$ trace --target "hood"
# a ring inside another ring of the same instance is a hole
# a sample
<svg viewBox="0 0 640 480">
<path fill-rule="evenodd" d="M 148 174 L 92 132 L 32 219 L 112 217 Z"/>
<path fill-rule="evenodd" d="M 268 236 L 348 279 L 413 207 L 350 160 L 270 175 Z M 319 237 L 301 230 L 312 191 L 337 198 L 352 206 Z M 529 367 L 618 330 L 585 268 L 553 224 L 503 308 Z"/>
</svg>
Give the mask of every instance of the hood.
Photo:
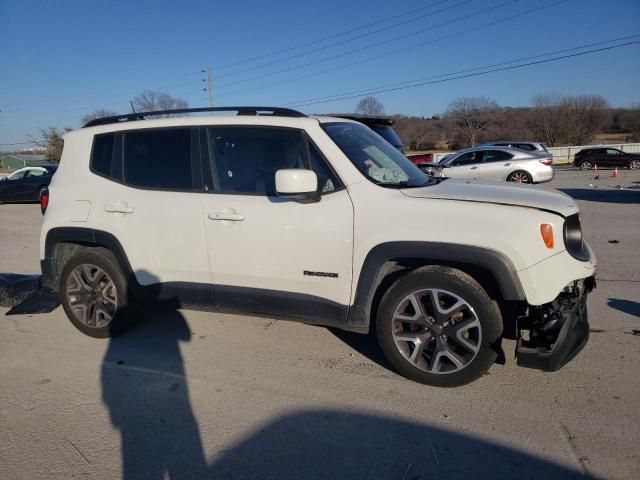
<svg viewBox="0 0 640 480">
<path fill-rule="evenodd" d="M 531 208 L 556 212 L 566 217 L 578 212 L 579 208 L 571 197 L 563 193 L 553 189 L 538 186 L 492 181 L 447 179 L 436 185 L 401 190 L 402 193 L 410 197 L 439 199 L 459 201 L 480 202 Z"/>
</svg>

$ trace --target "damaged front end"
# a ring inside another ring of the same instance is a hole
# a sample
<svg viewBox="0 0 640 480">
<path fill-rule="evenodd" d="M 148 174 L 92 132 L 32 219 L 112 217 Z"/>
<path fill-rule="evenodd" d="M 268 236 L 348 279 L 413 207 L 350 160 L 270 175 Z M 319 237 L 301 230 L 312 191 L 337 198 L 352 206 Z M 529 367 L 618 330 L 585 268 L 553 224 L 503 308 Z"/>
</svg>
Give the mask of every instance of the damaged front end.
<svg viewBox="0 0 640 480">
<path fill-rule="evenodd" d="M 589 336 L 589 327 L 586 300 L 588 295 L 595 287 L 595 277 L 588 278 L 575 281 L 568 285 L 554 301 L 541 306 L 530 306 L 528 316 L 518 319 L 516 356 L 518 365 L 549 372 L 558 370 L 575 357 L 587 343 Z"/>
</svg>

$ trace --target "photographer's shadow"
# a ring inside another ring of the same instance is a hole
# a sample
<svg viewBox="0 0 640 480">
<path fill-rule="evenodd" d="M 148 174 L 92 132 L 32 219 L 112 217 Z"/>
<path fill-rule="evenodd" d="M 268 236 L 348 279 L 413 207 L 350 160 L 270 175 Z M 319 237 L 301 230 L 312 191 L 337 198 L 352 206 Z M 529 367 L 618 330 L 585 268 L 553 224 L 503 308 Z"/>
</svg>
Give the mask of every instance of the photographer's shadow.
<svg viewBox="0 0 640 480">
<path fill-rule="evenodd" d="M 101 375 L 103 400 L 107 407 L 112 424 L 120 431 L 124 479 L 201 478 L 206 475 L 206 462 L 198 426 L 191 408 L 188 385 L 178 342 L 190 342 L 191 332 L 175 301 L 156 300 L 139 313 L 138 325 L 122 336 L 111 338 L 103 362 Z"/>
</svg>

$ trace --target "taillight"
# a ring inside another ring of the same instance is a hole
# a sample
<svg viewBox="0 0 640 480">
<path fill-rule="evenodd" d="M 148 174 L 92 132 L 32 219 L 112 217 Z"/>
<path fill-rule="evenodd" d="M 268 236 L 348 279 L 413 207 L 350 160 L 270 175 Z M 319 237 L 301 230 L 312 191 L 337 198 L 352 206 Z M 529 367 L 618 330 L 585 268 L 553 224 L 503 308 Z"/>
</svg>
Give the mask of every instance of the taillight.
<svg viewBox="0 0 640 480">
<path fill-rule="evenodd" d="M 41 194 L 40 198 L 41 212 L 44 215 L 48 206 L 49 200 L 49 192 L 48 190 L 44 190 Z"/>
<path fill-rule="evenodd" d="M 546 166 L 551 166 L 553 164 L 553 160 L 551 159 L 542 159 L 544 160 L 539 160 L 540 162 L 541 163 Z"/>
</svg>

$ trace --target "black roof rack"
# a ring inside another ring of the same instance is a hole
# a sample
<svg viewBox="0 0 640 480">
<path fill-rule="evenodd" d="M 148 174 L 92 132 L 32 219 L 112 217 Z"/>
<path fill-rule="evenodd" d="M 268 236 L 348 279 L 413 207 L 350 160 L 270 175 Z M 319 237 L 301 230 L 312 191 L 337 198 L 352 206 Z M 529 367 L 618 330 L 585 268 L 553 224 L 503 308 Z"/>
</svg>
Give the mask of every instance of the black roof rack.
<svg viewBox="0 0 640 480">
<path fill-rule="evenodd" d="M 306 115 L 298 111 L 286 108 L 274 107 L 241 106 L 237 107 L 229 106 L 231 107 L 207 107 L 165 110 L 160 111 L 138 112 L 94 119 L 86 123 L 83 128 L 122 122 L 127 121 L 143 120 L 147 117 L 162 115 L 173 115 L 189 113 L 214 112 L 235 111 L 239 115 L 261 115 L 261 112 L 270 112 L 266 115 L 276 116 L 297 117 L 306 117 Z"/>
</svg>

